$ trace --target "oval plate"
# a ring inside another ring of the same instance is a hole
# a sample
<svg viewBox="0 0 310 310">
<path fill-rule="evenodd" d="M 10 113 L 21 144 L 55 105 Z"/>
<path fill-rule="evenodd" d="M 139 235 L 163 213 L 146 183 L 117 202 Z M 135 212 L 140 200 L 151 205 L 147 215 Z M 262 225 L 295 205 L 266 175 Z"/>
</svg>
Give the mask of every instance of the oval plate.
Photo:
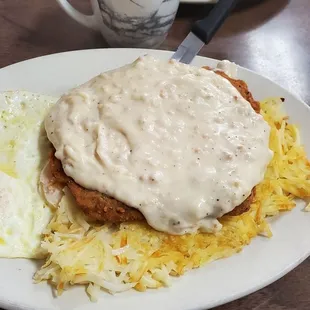
<svg viewBox="0 0 310 310">
<path fill-rule="evenodd" d="M 307 258 L 310 253 L 310 227 L 309 222 L 310 214 L 301 211 L 303 205 L 299 203 L 293 211 L 282 215 L 272 221 L 272 229 L 274 236 L 270 239 L 258 237 L 240 253 L 229 258 L 220 260 L 190 272 L 179 278 L 174 279 L 172 287 L 149 291 L 142 293 L 131 291 L 113 296 L 103 292 L 97 303 L 91 303 L 81 287 L 71 289 L 58 298 L 53 297 L 51 288 L 45 283 L 36 285 L 32 283 L 32 276 L 40 263 L 28 260 L 15 260 L 0 259 L 0 306 L 9 309 L 55 309 L 96 310 L 103 309 L 123 310 L 125 305 L 126 310 L 146 309 L 151 310 L 158 310 L 158 305 L 164 305 L 165 310 L 196 309 L 205 309 L 225 303 L 249 294 L 269 284 L 283 276 Z M 128 49 L 97 49 L 56 54 L 30 60 L 15 64 L 0 70 L 0 91 L 11 90 L 25 90 L 58 96 L 70 88 L 79 85 L 99 73 L 131 62 L 141 55 L 149 53 L 159 58 L 167 59 L 171 58 L 171 52 L 150 50 Z M 287 98 L 284 104 L 291 121 L 299 124 L 307 153 L 310 154 L 310 141 L 306 133 L 310 133 L 310 110 L 307 105 L 278 85 L 268 79 L 246 69 L 239 67 L 239 77 L 247 82 L 255 98 L 259 100 L 272 96 L 279 96 Z M 199 66 L 207 65 L 215 66 L 218 61 L 197 56 L 192 64 Z"/>
</svg>

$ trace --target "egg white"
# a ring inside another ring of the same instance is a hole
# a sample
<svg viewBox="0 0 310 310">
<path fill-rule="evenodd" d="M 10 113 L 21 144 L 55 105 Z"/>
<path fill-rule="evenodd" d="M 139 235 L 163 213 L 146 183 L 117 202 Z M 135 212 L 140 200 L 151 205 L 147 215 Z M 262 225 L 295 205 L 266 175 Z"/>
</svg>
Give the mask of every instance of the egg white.
<svg viewBox="0 0 310 310">
<path fill-rule="evenodd" d="M 47 205 L 44 199 L 39 193 L 38 184 L 40 173 L 46 162 L 50 151 L 50 145 L 46 136 L 43 124 L 44 119 L 48 110 L 57 100 L 56 98 L 31 93 L 23 91 L 12 91 L 0 93 L 0 209 L 0 257 L 14 258 L 12 257 L 38 258 L 44 255 L 40 247 L 41 236 L 52 215 L 52 211 Z"/>
</svg>

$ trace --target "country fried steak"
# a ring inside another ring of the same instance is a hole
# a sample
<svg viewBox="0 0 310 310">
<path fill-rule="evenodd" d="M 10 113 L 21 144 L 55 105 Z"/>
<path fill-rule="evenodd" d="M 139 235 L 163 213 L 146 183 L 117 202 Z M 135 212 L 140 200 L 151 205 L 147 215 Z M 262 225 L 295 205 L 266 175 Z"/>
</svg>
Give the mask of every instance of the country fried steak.
<svg viewBox="0 0 310 310">
<path fill-rule="evenodd" d="M 54 181 L 68 187 L 76 201 L 77 204 L 90 219 L 104 222 L 117 223 L 129 221 L 140 221 L 145 219 L 141 212 L 134 208 L 130 207 L 115 199 L 97 191 L 89 190 L 84 188 L 79 185 L 72 179 L 66 175 L 59 160 L 52 153 L 50 157 L 50 168 Z M 254 110 L 259 114 L 260 108 L 259 102 L 255 101 L 251 93 L 248 89 L 247 85 L 244 81 L 231 78 L 221 71 L 216 71 L 216 73 L 227 79 L 251 105 Z M 236 207 L 226 215 L 236 216 L 248 211 L 255 196 L 255 186 L 250 195 L 243 203 Z M 205 69 L 210 69 L 209 67 L 205 67 Z"/>
</svg>

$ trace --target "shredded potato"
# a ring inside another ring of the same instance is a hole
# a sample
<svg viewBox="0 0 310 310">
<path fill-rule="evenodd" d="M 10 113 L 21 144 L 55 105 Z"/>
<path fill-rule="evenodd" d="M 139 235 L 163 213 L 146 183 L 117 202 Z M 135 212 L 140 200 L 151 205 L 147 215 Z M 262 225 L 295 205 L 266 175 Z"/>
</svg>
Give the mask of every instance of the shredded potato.
<svg viewBox="0 0 310 310">
<path fill-rule="evenodd" d="M 156 231 L 145 224 L 137 223 L 124 223 L 118 226 L 106 225 L 101 226 L 88 223 L 81 212 L 76 209 L 73 199 L 67 191 L 45 232 L 42 248 L 49 253 L 45 265 L 33 276 L 36 282 L 48 280 L 56 289 L 59 295 L 72 284 L 86 284 L 86 292 L 94 302 L 99 291 L 103 289 L 111 293 L 121 292 L 133 288 L 140 291 L 144 291 L 149 288 L 157 288 L 170 285 L 171 276 L 179 276 L 191 269 L 199 267 L 205 263 L 229 256 L 240 251 L 246 245 L 250 243 L 251 239 L 259 234 L 271 237 L 272 233 L 267 221 L 267 217 L 274 216 L 283 211 L 288 211 L 295 207 L 294 197 L 305 198 L 310 196 L 310 165 L 300 141 L 298 127 L 287 123 L 287 118 L 282 111 L 280 97 L 261 102 L 261 113 L 271 127 L 270 142 L 270 147 L 274 152 L 274 156 L 267 169 L 264 180 L 256 188 L 256 195 L 249 211 L 239 216 L 225 216 L 220 220 L 223 225 L 222 230 L 217 234 L 211 234 L 199 233 L 191 235 L 174 236 Z M 305 209 L 310 210 L 309 204 Z"/>
</svg>

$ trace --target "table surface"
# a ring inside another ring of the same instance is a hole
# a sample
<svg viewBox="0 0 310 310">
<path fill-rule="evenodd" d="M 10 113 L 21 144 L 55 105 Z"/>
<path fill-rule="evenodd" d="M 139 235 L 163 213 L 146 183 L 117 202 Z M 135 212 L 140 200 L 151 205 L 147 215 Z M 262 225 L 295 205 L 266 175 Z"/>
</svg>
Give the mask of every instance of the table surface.
<svg viewBox="0 0 310 310">
<path fill-rule="evenodd" d="M 229 59 L 241 65 L 264 75 L 270 78 L 294 93 L 310 104 L 310 20 L 308 16 L 310 9 L 310 0 L 245 0 L 252 5 L 241 4 L 229 18 L 216 35 L 208 46 L 204 47 L 200 54 L 208 57 L 220 59 Z M 56 1 L 45 0 L 20 1 L 16 0 L 0 2 L 0 67 L 31 58 L 52 53 L 74 50 L 106 47 L 99 34 L 85 28 L 69 18 L 58 6 Z M 310 309 L 310 258 L 293 271 L 276 282 L 263 289 L 246 297 L 217 308 L 217 310 L 241 310 L 245 309 L 266 310 Z M 160 48 L 173 51 L 187 34 L 193 21 L 203 17 L 210 9 L 210 5 L 181 4 L 176 20 L 166 40 Z M 76 0 L 70 1 L 85 13 L 90 11 L 88 1 Z"/>
</svg>

